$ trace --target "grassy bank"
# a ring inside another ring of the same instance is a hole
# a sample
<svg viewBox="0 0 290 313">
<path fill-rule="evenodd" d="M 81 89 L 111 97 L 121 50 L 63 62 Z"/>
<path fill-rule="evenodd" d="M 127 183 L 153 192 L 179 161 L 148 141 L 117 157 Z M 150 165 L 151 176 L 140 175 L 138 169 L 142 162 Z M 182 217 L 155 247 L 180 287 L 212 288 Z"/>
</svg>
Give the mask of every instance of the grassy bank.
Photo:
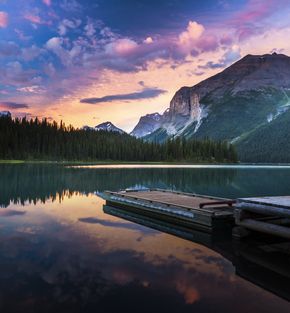
<svg viewBox="0 0 290 313">
<path fill-rule="evenodd" d="M 10 164 L 18 164 L 25 163 L 25 161 L 23 160 L 0 160 L 0 164 L 7 164 L 5 163 Z"/>
<path fill-rule="evenodd" d="M 191 161 L 164 161 L 160 162 L 154 161 L 155 162 L 151 161 L 146 162 L 142 161 L 136 162 L 138 161 L 117 161 L 113 160 L 93 161 L 70 161 L 64 160 L 60 161 L 46 160 L 0 160 L 0 164 L 52 164 L 75 165 L 101 165 L 128 164 L 147 164 L 158 165 L 175 164 L 179 165 L 198 164 L 234 164 L 232 163 L 224 163 L 214 162 L 198 161 L 200 162 L 195 161 L 189 162 Z"/>
</svg>

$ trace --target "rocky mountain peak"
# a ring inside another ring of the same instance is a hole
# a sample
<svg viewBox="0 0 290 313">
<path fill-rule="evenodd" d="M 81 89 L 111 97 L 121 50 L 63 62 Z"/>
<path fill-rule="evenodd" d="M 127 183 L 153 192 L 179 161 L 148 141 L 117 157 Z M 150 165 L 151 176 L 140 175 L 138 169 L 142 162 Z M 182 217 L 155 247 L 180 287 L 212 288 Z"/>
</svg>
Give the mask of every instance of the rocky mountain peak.
<svg viewBox="0 0 290 313">
<path fill-rule="evenodd" d="M 160 127 L 162 115 L 156 112 L 157 113 L 148 114 L 140 118 L 138 123 L 130 134 L 138 138 L 143 137 L 151 133 Z"/>
<path fill-rule="evenodd" d="M 11 113 L 8 111 L 0 111 L 0 117 L 11 117 Z"/>
<path fill-rule="evenodd" d="M 97 125 L 97 126 L 94 127 L 86 126 L 83 127 L 84 130 L 104 131 L 113 132 L 117 132 L 121 134 L 123 134 L 126 132 L 121 129 L 115 126 L 112 122 L 108 121 Z"/>
<path fill-rule="evenodd" d="M 112 123 L 109 121 L 96 125 L 94 129 L 97 131 L 102 131 L 117 132 L 121 134 L 123 134 L 126 132 L 121 129 L 117 127 Z"/>
<path fill-rule="evenodd" d="M 219 73 L 191 87 L 182 87 L 175 94 L 170 103 L 170 107 L 165 111 L 160 119 L 159 129 L 151 131 L 153 136 L 146 134 L 146 140 L 156 140 L 161 141 L 173 136 L 183 136 L 187 138 L 199 138 L 208 137 L 232 141 L 240 140 L 240 136 L 248 131 L 255 128 L 257 124 L 270 123 L 286 113 L 290 107 L 290 56 L 274 53 L 261 55 L 247 55 Z"/>
</svg>

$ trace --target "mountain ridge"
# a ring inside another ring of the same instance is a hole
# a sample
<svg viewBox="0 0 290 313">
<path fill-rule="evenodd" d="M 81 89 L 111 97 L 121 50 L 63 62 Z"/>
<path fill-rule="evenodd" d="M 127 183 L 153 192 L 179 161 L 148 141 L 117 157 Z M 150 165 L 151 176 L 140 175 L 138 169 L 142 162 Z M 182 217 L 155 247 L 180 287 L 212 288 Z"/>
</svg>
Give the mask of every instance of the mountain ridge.
<svg viewBox="0 0 290 313">
<path fill-rule="evenodd" d="M 160 117 L 160 127 L 142 137 L 144 140 L 162 142 L 170 138 L 180 137 L 196 139 L 201 139 L 207 137 L 218 140 L 224 140 L 234 143 L 238 148 L 241 154 L 245 157 L 247 150 L 246 137 L 256 138 L 253 134 L 260 128 L 267 129 L 269 125 L 287 113 L 290 106 L 290 57 L 283 54 L 275 54 L 247 55 L 219 73 L 202 81 L 191 87 L 181 87 L 174 95 L 170 103 L 169 109 Z M 266 146 L 267 142 L 258 142 L 259 149 L 262 153 L 261 145 Z M 247 161 L 254 161 L 250 157 L 247 157 Z"/>
</svg>

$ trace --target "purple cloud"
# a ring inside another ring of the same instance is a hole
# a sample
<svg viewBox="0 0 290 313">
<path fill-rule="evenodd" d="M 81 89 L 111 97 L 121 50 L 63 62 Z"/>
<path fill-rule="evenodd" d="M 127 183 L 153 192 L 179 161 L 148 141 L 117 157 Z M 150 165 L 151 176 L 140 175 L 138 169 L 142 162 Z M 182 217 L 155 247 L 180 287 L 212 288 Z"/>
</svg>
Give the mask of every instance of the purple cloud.
<svg viewBox="0 0 290 313">
<path fill-rule="evenodd" d="M 43 3 L 48 6 L 51 6 L 51 0 L 43 0 Z"/>
<path fill-rule="evenodd" d="M 15 43 L 11 41 L 5 41 L 1 40 L 0 43 L 0 55 L 5 57 L 16 56 L 20 53 L 20 49 L 18 45 Z"/>
<path fill-rule="evenodd" d="M 21 63 L 17 61 L 15 61 L 7 64 L 5 68 L 0 69 L 0 83 L 7 85 L 14 86 L 32 85 L 39 84 L 42 80 L 41 76 L 37 76 L 37 71 L 33 69 L 24 69 Z"/>
<path fill-rule="evenodd" d="M 4 101 L 0 101 L 0 107 L 4 109 L 17 109 L 24 108 L 28 108 L 30 107 L 26 104 L 22 103 L 10 102 Z"/>
<path fill-rule="evenodd" d="M 166 91 L 161 89 L 155 88 L 146 88 L 141 91 L 132 93 L 124 94 L 108 95 L 103 97 L 97 98 L 89 98 L 81 99 L 80 102 L 83 103 L 95 104 L 100 103 L 111 102 L 121 100 L 119 101 L 130 100 L 134 100 L 147 99 L 154 98 L 162 94 L 166 93 Z"/>
</svg>

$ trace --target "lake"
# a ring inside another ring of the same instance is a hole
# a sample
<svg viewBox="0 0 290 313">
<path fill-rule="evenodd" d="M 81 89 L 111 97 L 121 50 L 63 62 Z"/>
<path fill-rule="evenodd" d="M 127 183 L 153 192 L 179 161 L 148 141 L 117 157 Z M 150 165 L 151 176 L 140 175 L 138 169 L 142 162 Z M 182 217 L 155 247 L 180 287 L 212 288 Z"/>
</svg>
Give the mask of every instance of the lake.
<svg viewBox="0 0 290 313">
<path fill-rule="evenodd" d="M 199 233 L 189 235 L 161 225 L 146 224 L 142 219 L 130 223 L 130 216 L 117 217 L 114 212 L 103 208 L 105 202 L 100 196 L 102 191 L 129 188 L 155 187 L 232 198 L 249 196 L 290 195 L 290 167 L 204 166 L 183 167 L 149 166 L 113 166 L 69 167 L 61 165 L 29 164 L 1 164 L 0 170 L 0 312 L 179 312 L 289 312 L 290 286 L 289 245 L 283 241 L 263 242 L 234 241 L 215 238 Z"/>
</svg>

